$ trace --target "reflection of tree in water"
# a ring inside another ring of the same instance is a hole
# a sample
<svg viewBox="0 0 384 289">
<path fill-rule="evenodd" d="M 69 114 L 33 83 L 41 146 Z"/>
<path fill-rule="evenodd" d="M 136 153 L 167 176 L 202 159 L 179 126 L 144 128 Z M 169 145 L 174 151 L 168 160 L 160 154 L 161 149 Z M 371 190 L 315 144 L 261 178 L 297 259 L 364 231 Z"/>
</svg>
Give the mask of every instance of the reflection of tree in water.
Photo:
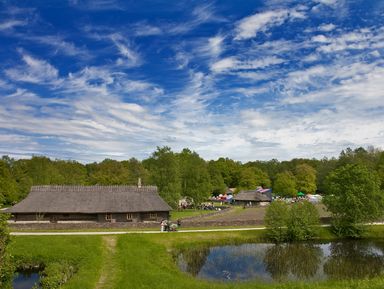
<svg viewBox="0 0 384 289">
<path fill-rule="evenodd" d="M 332 279 L 354 279 L 371 278 L 383 274 L 384 258 L 382 254 L 379 254 L 372 249 L 372 244 L 365 242 L 341 242 L 339 243 L 333 243 L 330 248 L 331 250 L 331 255 L 328 261 L 324 265 L 324 272 Z"/>
<path fill-rule="evenodd" d="M 274 280 L 281 281 L 287 278 L 290 272 L 296 279 L 308 279 L 314 276 L 318 270 L 322 257 L 322 249 L 312 244 L 296 243 L 298 244 L 291 244 L 277 245 L 272 247 L 267 250 L 264 260 L 266 267 L 266 269 L 271 275 Z"/>
<path fill-rule="evenodd" d="M 277 245 L 267 249 L 264 259 L 264 262 L 266 266 L 266 270 L 271 274 L 271 276 L 274 280 L 281 281 L 285 279 L 289 273 L 289 263 L 287 258 L 286 257 L 287 252 L 286 247 L 286 245 Z"/>
<path fill-rule="evenodd" d="M 201 269 L 205 263 L 210 251 L 209 247 L 200 247 L 198 248 L 190 248 L 183 250 L 180 252 L 183 260 L 186 264 L 186 271 L 193 276 L 197 276 Z"/>
</svg>

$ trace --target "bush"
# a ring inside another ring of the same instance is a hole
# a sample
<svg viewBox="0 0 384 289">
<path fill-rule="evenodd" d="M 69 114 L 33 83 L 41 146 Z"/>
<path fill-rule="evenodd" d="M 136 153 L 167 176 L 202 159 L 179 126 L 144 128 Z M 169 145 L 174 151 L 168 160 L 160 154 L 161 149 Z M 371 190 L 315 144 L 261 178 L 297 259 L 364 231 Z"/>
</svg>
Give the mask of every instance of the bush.
<svg viewBox="0 0 384 289">
<path fill-rule="evenodd" d="M 273 201 L 267 209 L 266 214 L 264 221 L 267 228 L 267 234 L 270 239 L 276 242 L 281 242 L 286 240 L 287 232 L 287 222 L 289 215 L 289 207 L 285 202 L 281 201 Z"/>
<path fill-rule="evenodd" d="M 8 246 L 10 242 L 10 238 L 8 228 L 7 221 L 9 217 L 9 214 L 0 213 L 0 288 L 11 288 L 11 282 L 13 275 L 14 270 L 13 265 L 11 261 L 11 257 L 8 251 Z"/>
<path fill-rule="evenodd" d="M 306 240 L 312 239 L 316 235 L 317 227 L 319 224 L 319 215 L 317 210 L 314 205 L 306 201 L 294 204 L 290 207 L 285 203 L 281 201 L 273 201 L 266 211 L 265 221 L 267 232 L 267 237 L 276 242 Z"/>
<path fill-rule="evenodd" d="M 55 289 L 59 288 L 70 279 L 75 272 L 76 271 L 74 267 L 70 264 L 67 262 L 63 262 L 65 263 L 50 263 L 47 265 L 42 273 L 42 277 L 40 282 L 41 284 L 41 288 L 44 289 Z"/>
<path fill-rule="evenodd" d="M 302 202 L 293 204 L 290 210 L 287 225 L 287 240 L 291 241 L 300 240 L 305 240 L 312 239 L 316 234 L 317 227 L 319 224 L 319 214 L 315 206 L 307 201 Z"/>
</svg>

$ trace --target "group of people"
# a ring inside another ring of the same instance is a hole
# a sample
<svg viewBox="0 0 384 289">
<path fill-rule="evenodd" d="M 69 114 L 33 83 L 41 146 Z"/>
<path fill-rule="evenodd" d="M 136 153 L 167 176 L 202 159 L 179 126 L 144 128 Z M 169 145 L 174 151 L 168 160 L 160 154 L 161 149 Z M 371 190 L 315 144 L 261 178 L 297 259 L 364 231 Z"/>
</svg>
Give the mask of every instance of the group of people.
<svg viewBox="0 0 384 289">
<path fill-rule="evenodd" d="M 165 219 L 163 220 L 162 220 L 160 225 L 161 227 L 161 232 L 177 231 L 177 230 L 181 225 L 181 221 L 178 219 L 176 223 L 172 223 L 171 221 Z"/>
</svg>

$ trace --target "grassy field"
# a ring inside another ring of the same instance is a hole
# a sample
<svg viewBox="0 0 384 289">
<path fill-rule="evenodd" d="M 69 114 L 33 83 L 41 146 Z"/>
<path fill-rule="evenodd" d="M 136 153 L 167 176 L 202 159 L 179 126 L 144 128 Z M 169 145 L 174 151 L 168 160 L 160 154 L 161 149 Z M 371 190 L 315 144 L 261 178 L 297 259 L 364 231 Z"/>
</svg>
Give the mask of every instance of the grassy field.
<svg viewBox="0 0 384 289">
<path fill-rule="evenodd" d="M 207 210 L 189 209 L 185 209 L 183 210 L 177 210 L 171 211 L 170 218 L 173 221 L 177 221 L 175 220 L 181 219 L 193 217 L 197 217 L 202 216 L 215 212 L 216 211 Z"/>
<path fill-rule="evenodd" d="M 99 277 L 103 258 L 103 253 L 104 249 L 102 245 L 102 237 L 98 236 L 51 236 L 47 237 L 41 236 L 27 236 L 23 237 L 14 237 L 11 248 L 11 252 L 14 257 L 15 262 L 17 266 L 30 265 L 41 265 L 45 266 L 49 264 L 56 263 L 61 264 L 65 263 L 69 264 L 75 268 L 76 272 L 62 288 L 69 289 L 93 289 Z"/>
<path fill-rule="evenodd" d="M 172 257 L 172 251 L 185 247 L 195 247 L 203 245 L 232 244 L 248 242 L 256 242 L 265 241 L 264 231 L 243 231 L 241 232 L 184 233 L 172 233 L 148 235 L 144 234 L 125 235 L 100 237 L 96 236 L 60 236 L 38 237 L 14 237 L 12 248 L 12 252 L 17 262 L 45 263 L 61 261 L 66 261 L 75 265 L 78 271 L 62 288 L 100 289 L 105 288 L 126 289 L 146 288 L 150 289 L 189 288 L 225 289 L 236 288 L 244 289 L 251 288 L 313 288 L 317 289 L 340 288 L 384 288 L 384 277 L 367 280 L 312 283 L 300 283 L 268 284 L 253 282 L 245 282 L 228 284 L 199 280 L 179 270 Z M 384 226 L 374 226 L 367 237 L 384 238 Z M 320 239 L 333 239 L 334 237 L 327 228 L 321 228 Z"/>
</svg>

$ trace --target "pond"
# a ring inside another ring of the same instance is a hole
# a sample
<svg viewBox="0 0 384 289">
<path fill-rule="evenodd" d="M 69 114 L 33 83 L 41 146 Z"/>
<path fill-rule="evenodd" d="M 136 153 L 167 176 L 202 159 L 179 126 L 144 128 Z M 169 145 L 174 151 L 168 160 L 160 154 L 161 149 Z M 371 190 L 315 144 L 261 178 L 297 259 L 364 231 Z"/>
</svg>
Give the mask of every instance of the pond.
<svg viewBox="0 0 384 289">
<path fill-rule="evenodd" d="M 240 281 L 257 280 L 265 282 L 308 281 L 337 280 L 371 278 L 384 274 L 384 241 L 342 241 L 322 243 L 292 243 L 276 244 L 262 243 L 192 248 L 178 251 L 175 255 L 176 261 L 181 270 L 201 279 L 228 281 Z"/>
<path fill-rule="evenodd" d="M 37 284 L 39 284 L 40 277 L 39 272 L 38 270 L 22 270 L 24 271 L 19 271 L 17 272 L 12 284 L 13 285 L 12 289 L 30 289 Z M 39 288 L 41 287 L 36 287 Z"/>
</svg>

